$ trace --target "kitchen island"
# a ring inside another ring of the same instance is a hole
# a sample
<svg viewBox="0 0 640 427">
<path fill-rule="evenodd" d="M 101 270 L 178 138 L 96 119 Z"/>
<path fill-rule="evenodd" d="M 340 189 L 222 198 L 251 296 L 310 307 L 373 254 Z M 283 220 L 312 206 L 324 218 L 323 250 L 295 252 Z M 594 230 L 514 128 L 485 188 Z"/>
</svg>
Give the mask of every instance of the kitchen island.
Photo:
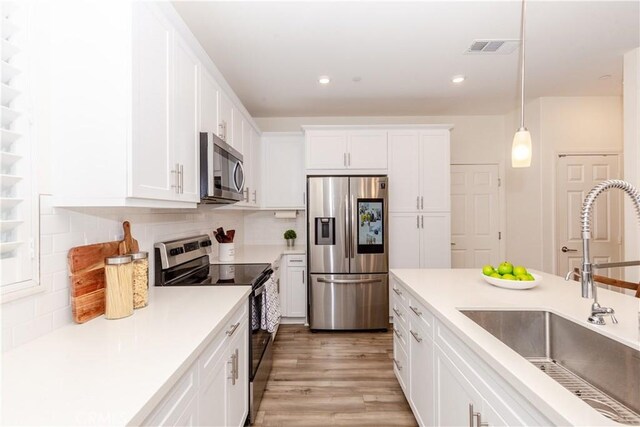
<svg viewBox="0 0 640 427">
<path fill-rule="evenodd" d="M 2 410 L 0 425 L 125 425 L 160 424 L 162 420 L 172 419 L 177 422 L 194 407 L 197 400 L 198 372 L 203 373 L 208 366 L 200 362 L 201 354 L 207 353 L 212 343 L 219 349 L 230 323 L 243 321 L 246 326 L 248 298 L 251 288 L 244 287 L 178 287 L 156 288 L 148 307 L 135 311 L 132 316 L 118 320 L 107 320 L 102 316 L 84 324 L 73 324 L 59 329 L 2 355 Z"/>
<path fill-rule="evenodd" d="M 619 323 L 596 326 L 587 322 L 592 300 L 580 298 L 580 285 L 549 274 L 535 272 L 543 277 L 541 284 L 533 289 L 521 291 L 498 288 L 486 283 L 477 269 L 398 269 L 391 271 L 391 290 L 395 332 L 394 353 L 395 371 L 419 422 L 426 424 L 445 425 L 449 422 L 480 425 L 473 414 L 479 414 L 492 425 L 621 425 L 604 417 L 461 312 L 460 310 L 497 310 L 548 311 L 597 332 L 634 349 L 640 349 L 638 314 L 640 300 L 608 290 L 599 290 L 600 303 L 615 309 Z M 430 343 L 432 347 L 422 351 L 417 346 Z M 421 351 L 419 361 L 414 356 L 414 347 Z M 602 357 L 606 357 L 607 349 L 602 348 Z M 408 323 L 414 318 L 419 318 L 420 322 Z M 426 384 L 431 376 L 433 384 Z"/>
</svg>

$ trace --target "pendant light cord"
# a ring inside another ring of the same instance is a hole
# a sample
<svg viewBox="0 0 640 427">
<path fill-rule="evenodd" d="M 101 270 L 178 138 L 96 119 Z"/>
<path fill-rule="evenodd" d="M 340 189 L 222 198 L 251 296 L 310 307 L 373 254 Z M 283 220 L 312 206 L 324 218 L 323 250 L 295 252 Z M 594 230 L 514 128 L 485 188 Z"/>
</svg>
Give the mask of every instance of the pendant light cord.
<svg viewBox="0 0 640 427">
<path fill-rule="evenodd" d="M 522 55 L 521 64 L 521 120 L 520 127 L 524 129 L 525 117 L 525 17 L 526 7 L 525 0 L 523 0 L 522 3 L 521 30 L 521 57 Z"/>
</svg>

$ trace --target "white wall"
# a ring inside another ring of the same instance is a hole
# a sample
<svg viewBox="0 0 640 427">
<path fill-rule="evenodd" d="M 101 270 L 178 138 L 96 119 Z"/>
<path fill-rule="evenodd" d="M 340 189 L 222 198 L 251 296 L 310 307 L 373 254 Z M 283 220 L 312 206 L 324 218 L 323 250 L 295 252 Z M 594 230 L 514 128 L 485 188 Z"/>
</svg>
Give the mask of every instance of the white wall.
<svg viewBox="0 0 640 427">
<path fill-rule="evenodd" d="M 640 188 L 640 47 L 625 54 L 623 75 L 624 85 L 623 91 L 624 109 L 624 179 Z M 624 245 L 625 260 L 640 260 L 640 237 L 638 219 L 631 202 L 625 197 L 625 236 Z M 625 268 L 625 278 L 630 281 L 640 282 L 640 268 Z"/>
<path fill-rule="evenodd" d="M 40 283 L 43 288 L 42 292 L 2 304 L 0 310 L 2 329 L 2 352 L 18 346 L 60 327 L 72 323 L 69 290 L 69 281 L 67 263 L 67 253 L 72 247 L 89 244 L 122 239 L 122 221 L 127 220 L 131 221 L 133 237 L 139 241 L 140 250 L 150 252 L 150 304 L 153 304 L 153 246 L 155 242 L 205 233 L 211 235 L 211 231 L 218 227 L 237 230 L 237 241 L 241 246 L 244 235 L 243 213 L 239 211 L 215 210 L 208 205 L 193 211 L 172 212 L 137 209 L 83 209 L 71 210 L 51 207 L 51 196 L 42 196 L 41 201 Z M 217 256 L 217 244 L 213 244 L 213 252 Z M 93 321 L 107 321 L 101 318 Z"/>
</svg>

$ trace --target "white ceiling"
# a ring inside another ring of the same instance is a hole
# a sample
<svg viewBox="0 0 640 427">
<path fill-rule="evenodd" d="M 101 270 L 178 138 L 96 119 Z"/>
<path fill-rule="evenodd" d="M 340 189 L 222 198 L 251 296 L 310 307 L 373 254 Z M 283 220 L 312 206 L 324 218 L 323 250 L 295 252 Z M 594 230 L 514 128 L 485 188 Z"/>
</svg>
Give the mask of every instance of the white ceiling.
<svg viewBox="0 0 640 427">
<path fill-rule="evenodd" d="M 253 117 L 487 114 L 503 113 L 518 107 L 518 50 L 509 55 L 476 56 L 463 54 L 474 39 L 519 39 L 521 2 L 512 1 L 346 2 L 254 2 L 187 1 L 173 3 Z M 620 95 L 622 88 L 622 54 L 640 45 L 640 1 L 527 1 L 527 99 L 543 96 Z M 449 80 L 455 74 L 464 74 L 468 79 L 461 85 L 455 85 Z M 328 74 L 333 80 L 328 86 L 318 85 L 317 77 Z M 608 74 L 613 77 L 603 81 L 598 77 Z"/>
</svg>

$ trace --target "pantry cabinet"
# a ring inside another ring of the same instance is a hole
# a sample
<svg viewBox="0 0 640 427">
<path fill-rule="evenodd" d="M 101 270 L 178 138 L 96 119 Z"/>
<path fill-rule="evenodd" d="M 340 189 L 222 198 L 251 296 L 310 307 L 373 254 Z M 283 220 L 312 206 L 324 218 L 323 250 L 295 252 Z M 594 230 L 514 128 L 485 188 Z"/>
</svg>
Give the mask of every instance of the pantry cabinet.
<svg viewBox="0 0 640 427">
<path fill-rule="evenodd" d="M 346 130 L 334 129 L 325 129 L 312 127 L 305 127 L 306 147 L 306 170 L 360 170 L 364 171 L 369 170 L 385 171 L 387 167 L 387 131 L 375 128 Z"/>
<path fill-rule="evenodd" d="M 450 268 L 451 261 L 450 248 L 450 213 L 445 212 L 441 213 L 389 213 L 389 260 L 391 268 Z"/>
<path fill-rule="evenodd" d="M 282 264 L 283 268 L 280 283 L 281 309 L 283 318 L 289 318 L 287 323 L 305 323 L 306 319 L 307 305 L 306 261 L 306 255 L 284 255 Z"/>
<path fill-rule="evenodd" d="M 265 151 L 264 155 L 263 188 L 264 194 L 263 207 L 274 209 L 304 209 L 306 201 L 306 185 L 304 169 L 304 139 L 300 133 L 263 133 L 262 147 Z"/>
</svg>

